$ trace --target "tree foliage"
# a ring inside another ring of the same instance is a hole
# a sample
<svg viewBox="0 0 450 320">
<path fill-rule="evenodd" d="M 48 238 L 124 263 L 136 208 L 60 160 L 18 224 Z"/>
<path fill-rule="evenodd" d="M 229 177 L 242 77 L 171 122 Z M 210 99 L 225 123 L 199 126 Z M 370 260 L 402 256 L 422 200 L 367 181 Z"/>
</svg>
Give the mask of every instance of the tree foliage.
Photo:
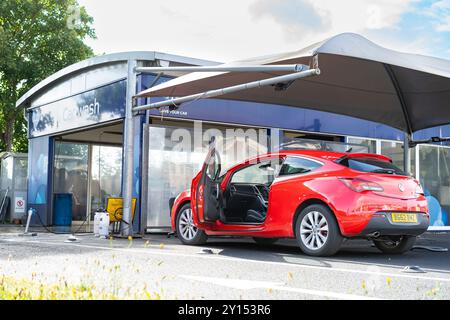
<svg viewBox="0 0 450 320">
<path fill-rule="evenodd" d="M 0 150 L 23 152 L 27 150 L 26 123 L 23 116 L 23 111 L 15 108 L 16 100 L 39 82 L 57 71 L 69 65 L 92 56 L 94 52 L 83 42 L 87 38 L 95 38 L 95 32 L 92 27 L 93 18 L 89 16 L 84 8 L 79 6 L 76 0 L 0 0 Z"/>
</svg>

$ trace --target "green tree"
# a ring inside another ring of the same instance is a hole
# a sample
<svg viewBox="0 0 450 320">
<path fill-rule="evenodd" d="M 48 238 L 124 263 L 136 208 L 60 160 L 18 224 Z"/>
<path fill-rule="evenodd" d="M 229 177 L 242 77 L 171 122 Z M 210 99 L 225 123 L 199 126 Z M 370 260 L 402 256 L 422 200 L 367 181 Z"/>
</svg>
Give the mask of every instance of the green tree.
<svg viewBox="0 0 450 320">
<path fill-rule="evenodd" d="M 23 116 L 23 111 L 14 107 L 17 99 L 42 80 L 57 71 L 69 65 L 92 56 L 94 52 L 83 42 L 87 38 L 95 38 L 95 32 L 92 26 L 93 18 L 88 15 L 84 7 L 80 7 L 76 0 L 0 0 L 0 7 L 0 146 L 0 150 L 23 152 L 27 151 L 26 123 Z"/>
</svg>

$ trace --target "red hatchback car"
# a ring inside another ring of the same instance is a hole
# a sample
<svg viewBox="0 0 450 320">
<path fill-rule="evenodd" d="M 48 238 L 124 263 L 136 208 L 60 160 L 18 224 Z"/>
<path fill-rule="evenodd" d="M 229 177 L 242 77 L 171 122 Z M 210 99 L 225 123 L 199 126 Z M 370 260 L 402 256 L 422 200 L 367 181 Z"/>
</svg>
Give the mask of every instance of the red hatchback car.
<svg viewBox="0 0 450 320">
<path fill-rule="evenodd" d="M 191 189 L 179 194 L 171 206 L 171 221 L 173 229 L 184 244 L 197 245 L 205 243 L 208 236 L 251 236 L 257 243 L 266 244 L 273 243 L 280 238 L 295 238 L 301 250 L 308 255 L 319 256 L 334 255 L 339 249 L 344 238 L 361 238 L 372 240 L 377 248 L 386 253 L 402 253 L 411 249 L 417 236 L 426 231 L 429 225 L 427 201 L 418 181 L 404 173 L 386 156 L 366 153 L 341 153 L 324 151 L 292 150 L 266 154 L 245 161 L 221 173 L 220 156 L 212 146 L 201 171 L 193 178 Z"/>
</svg>

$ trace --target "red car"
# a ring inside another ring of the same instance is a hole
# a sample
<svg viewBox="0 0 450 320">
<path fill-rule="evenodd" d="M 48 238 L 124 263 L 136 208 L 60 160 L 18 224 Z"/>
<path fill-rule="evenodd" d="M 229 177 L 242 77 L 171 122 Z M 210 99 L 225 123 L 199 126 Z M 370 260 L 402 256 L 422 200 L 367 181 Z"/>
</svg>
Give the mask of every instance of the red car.
<svg viewBox="0 0 450 320">
<path fill-rule="evenodd" d="M 308 255 L 319 256 L 333 255 L 338 251 L 344 238 L 363 238 L 372 240 L 377 248 L 386 253 L 402 253 L 411 249 L 417 236 L 426 231 L 429 225 L 427 201 L 418 181 L 404 173 L 386 156 L 366 153 L 341 153 L 325 151 L 293 150 L 265 154 L 238 164 L 222 173 L 219 154 L 211 147 L 201 171 L 193 179 L 190 190 L 181 193 L 174 201 L 171 210 L 171 221 L 173 229 L 184 244 L 197 245 L 205 243 L 208 236 L 251 236 L 257 243 L 266 244 L 273 243 L 280 238 L 295 238 L 301 250 Z"/>
</svg>

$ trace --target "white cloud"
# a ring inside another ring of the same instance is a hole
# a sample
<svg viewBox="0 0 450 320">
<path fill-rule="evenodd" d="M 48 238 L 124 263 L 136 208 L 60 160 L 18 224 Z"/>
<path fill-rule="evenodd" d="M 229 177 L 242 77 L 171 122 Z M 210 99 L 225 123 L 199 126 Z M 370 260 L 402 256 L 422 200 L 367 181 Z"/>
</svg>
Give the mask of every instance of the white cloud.
<svg viewBox="0 0 450 320">
<path fill-rule="evenodd" d="M 435 9 L 445 10 L 446 9 L 450 9 L 450 1 L 448 0 L 440 0 L 442 1 L 437 1 L 433 3 L 431 7 Z"/>
<path fill-rule="evenodd" d="M 421 13 L 427 16 L 434 20 L 434 29 L 438 32 L 450 32 L 450 0 L 442 0 L 433 3 L 430 7 L 424 9 Z"/>
<path fill-rule="evenodd" d="M 446 16 L 436 25 L 435 30 L 441 32 L 450 32 L 450 16 Z"/>
<path fill-rule="evenodd" d="M 286 38 L 294 38 L 300 35 L 310 33 L 316 34 L 314 33 L 330 30 L 331 22 L 328 12 L 318 7 L 315 7 L 314 2 L 306 0 L 284 0 L 280 1 L 266 0 L 258 0 L 249 7 L 250 15 L 254 17 L 257 20 L 263 19 L 268 17 L 281 26 Z"/>
<path fill-rule="evenodd" d="M 386 30 L 397 28 L 403 14 L 411 10 L 417 0 L 374 0 L 370 1 L 352 0 L 235 0 L 222 1 L 198 0 L 187 1 L 183 0 L 135 0 L 119 1 L 97 0 L 79 0 L 80 4 L 85 5 L 87 10 L 95 19 L 94 25 L 97 31 L 98 39 L 89 42 L 96 53 L 138 50 L 153 50 L 219 61 L 227 61 L 276 52 L 298 49 L 342 32 L 356 32 L 370 37 Z M 393 39 L 387 40 L 383 37 L 375 37 L 382 46 L 388 43 L 399 44 Z M 450 1 L 444 0 L 441 6 L 445 5 Z"/>
<path fill-rule="evenodd" d="M 315 5 L 329 12 L 333 23 L 333 30 L 341 30 L 346 29 L 350 31 L 361 32 L 367 30 L 389 28 L 394 28 L 400 21 L 403 14 L 409 11 L 412 3 L 416 2 L 416 0 L 375 0 L 371 1 L 351 0 L 337 1 L 319 0 L 315 0 Z"/>
</svg>

